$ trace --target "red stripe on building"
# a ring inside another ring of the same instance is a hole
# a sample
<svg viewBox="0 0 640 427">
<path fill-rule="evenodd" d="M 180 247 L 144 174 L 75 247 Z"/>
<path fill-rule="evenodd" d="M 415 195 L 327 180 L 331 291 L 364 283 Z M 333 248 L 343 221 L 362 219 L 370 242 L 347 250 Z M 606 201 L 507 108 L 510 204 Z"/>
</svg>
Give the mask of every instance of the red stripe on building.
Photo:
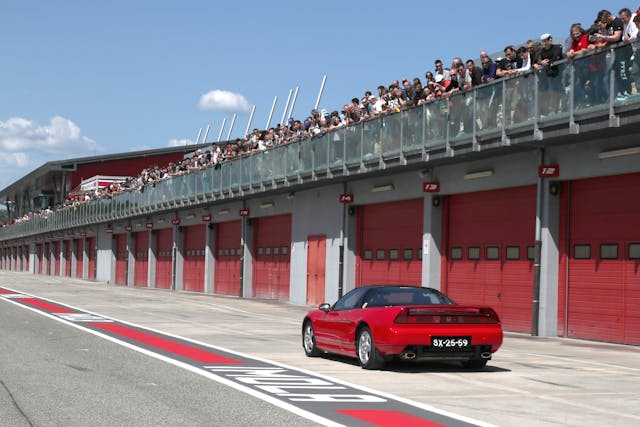
<svg viewBox="0 0 640 427">
<path fill-rule="evenodd" d="M 106 331 L 124 337 L 137 341 L 144 345 L 175 354 L 201 363 L 220 364 L 242 364 L 244 362 L 207 351 L 176 342 L 171 340 L 113 323 L 89 323 L 92 327 Z"/>
<path fill-rule="evenodd" d="M 32 298 L 16 298 L 17 300 L 30 306 L 36 308 L 52 313 L 76 313 L 76 311 L 57 305 L 46 302 L 38 299 Z"/>
<path fill-rule="evenodd" d="M 370 424 L 375 426 L 384 427 L 403 427 L 407 426 L 418 427 L 446 427 L 445 425 L 409 414 L 398 411 L 390 410 L 338 410 L 337 412 Z"/>
</svg>

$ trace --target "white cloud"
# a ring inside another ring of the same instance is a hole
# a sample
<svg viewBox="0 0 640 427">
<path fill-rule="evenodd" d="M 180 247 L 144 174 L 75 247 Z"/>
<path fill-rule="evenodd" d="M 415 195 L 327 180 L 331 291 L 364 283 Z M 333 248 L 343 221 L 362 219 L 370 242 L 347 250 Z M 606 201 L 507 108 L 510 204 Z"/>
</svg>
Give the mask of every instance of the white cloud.
<svg viewBox="0 0 640 427">
<path fill-rule="evenodd" d="M 189 139 L 171 139 L 170 141 L 169 139 L 167 146 L 170 147 L 186 146 L 187 145 L 195 144 L 195 142 Z"/>
<path fill-rule="evenodd" d="M 48 161 L 61 160 L 67 158 L 94 155 L 104 150 L 95 141 L 83 135 L 81 129 L 72 121 L 60 116 L 51 117 L 49 124 L 41 124 L 25 118 L 15 117 L 0 121 L 0 189 Z"/>
<path fill-rule="evenodd" d="M 216 111 L 222 111 L 236 113 L 245 113 L 250 111 L 251 107 L 246 99 L 243 95 L 223 90 L 213 90 L 202 95 L 199 100 L 198 107 L 203 110 Z"/>
</svg>

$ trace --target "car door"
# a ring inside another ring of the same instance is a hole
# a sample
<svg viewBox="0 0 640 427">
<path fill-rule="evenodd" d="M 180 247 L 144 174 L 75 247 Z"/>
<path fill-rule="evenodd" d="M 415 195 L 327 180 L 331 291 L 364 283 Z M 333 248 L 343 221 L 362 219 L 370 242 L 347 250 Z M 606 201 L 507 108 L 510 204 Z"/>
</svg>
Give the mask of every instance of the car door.
<svg viewBox="0 0 640 427">
<path fill-rule="evenodd" d="M 355 308 L 360 308 L 363 297 L 367 290 L 366 288 L 356 288 L 348 293 L 335 303 L 333 307 L 328 311 L 323 313 L 321 317 L 317 319 L 315 327 L 316 340 L 320 346 L 328 350 L 341 353 L 344 352 L 345 342 L 348 338 L 347 335 L 349 328 L 353 321 Z"/>
</svg>

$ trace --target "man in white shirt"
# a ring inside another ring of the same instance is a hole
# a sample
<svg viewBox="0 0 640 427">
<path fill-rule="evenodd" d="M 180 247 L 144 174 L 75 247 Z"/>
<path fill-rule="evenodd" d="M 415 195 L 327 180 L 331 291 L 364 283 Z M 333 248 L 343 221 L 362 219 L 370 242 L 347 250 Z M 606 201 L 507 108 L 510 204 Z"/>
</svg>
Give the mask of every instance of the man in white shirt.
<svg viewBox="0 0 640 427">
<path fill-rule="evenodd" d="M 638 27 L 634 24 L 633 20 L 637 14 L 631 12 L 628 8 L 624 8 L 619 11 L 619 18 L 624 24 L 622 36 L 622 41 L 631 41 L 636 40 L 638 33 Z"/>
</svg>

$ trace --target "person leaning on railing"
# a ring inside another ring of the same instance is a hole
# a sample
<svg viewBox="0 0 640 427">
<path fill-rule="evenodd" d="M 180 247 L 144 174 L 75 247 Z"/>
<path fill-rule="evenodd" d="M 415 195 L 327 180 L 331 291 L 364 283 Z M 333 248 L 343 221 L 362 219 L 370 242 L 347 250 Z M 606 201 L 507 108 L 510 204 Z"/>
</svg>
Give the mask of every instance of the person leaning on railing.
<svg viewBox="0 0 640 427">
<path fill-rule="evenodd" d="M 562 107 L 560 104 L 564 90 L 562 84 L 562 80 L 558 66 L 553 64 L 563 58 L 562 46 L 558 44 L 553 44 L 553 37 L 548 33 L 541 35 L 540 39 L 544 44 L 542 48 L 539 52 L 537 61 L 534 67 L 539 73 L 543 73 L 543 75 L 539 80 L 539 89 L 540 93 L 539 100 L 540 105 L 539 110 L 542 115 L 553 114 L 561 111 Z"/>
</svg>

